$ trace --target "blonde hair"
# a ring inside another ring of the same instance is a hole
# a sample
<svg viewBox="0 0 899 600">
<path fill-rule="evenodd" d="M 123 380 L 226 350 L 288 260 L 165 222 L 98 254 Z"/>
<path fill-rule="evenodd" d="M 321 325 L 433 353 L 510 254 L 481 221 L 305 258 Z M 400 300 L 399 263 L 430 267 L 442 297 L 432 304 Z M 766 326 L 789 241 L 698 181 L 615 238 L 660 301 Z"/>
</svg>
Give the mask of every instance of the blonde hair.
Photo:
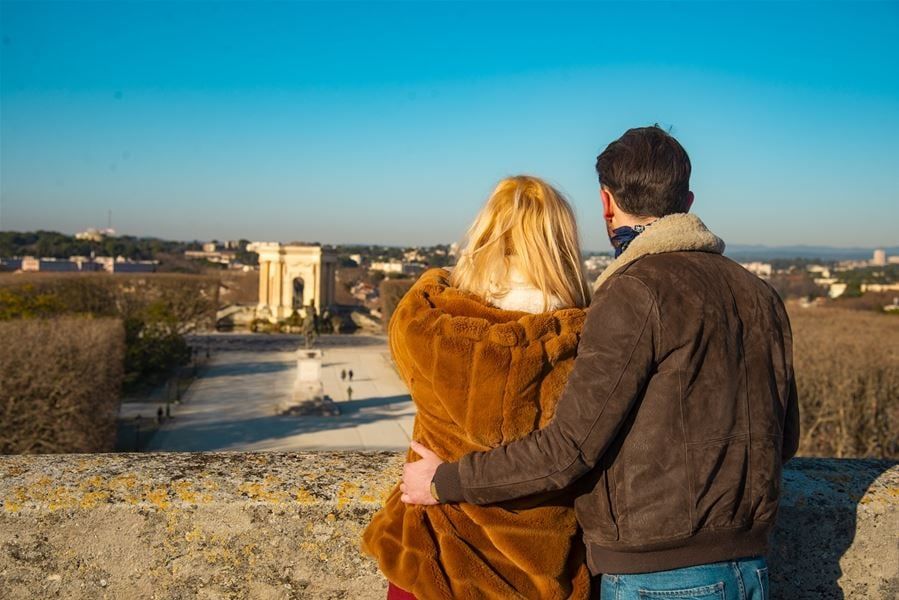
<svg viewBox="0 0 899 600">
<path fill-rule="evenodd" d="M 561 193 L 537 177 L 522 175 L 504 179 L 497 185 L 467 233 L 466 244 L 450 277 L 453 286 L 485 296 L 503 297 L 509 290 L 509 275 L 513 257 L 525 277 L 543 293 L 545 311 L 554 297 L 568 307 L 587 307 L 591 296 L 590 289 L 584 276 L 575 216 L 570 205 Z"/>
</svg>

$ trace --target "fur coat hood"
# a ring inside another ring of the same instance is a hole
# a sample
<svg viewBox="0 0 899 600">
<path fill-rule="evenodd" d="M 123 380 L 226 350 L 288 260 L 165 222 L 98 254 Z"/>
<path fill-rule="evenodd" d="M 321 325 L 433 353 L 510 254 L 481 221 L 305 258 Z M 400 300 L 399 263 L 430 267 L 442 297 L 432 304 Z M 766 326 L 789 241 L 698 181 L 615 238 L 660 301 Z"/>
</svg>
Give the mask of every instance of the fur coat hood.
<svg viewBox="0 0 899 600">
<path fill-rule="evenodd" d="M 390 349 L 399 371 L 409 388 L 417 409 L 413 436 L 446 460 L 456 460 L 469 452 L 486 450 L 518 439 L 549 422 L 572 367 L 585 314 L 582 309 L 566 309 L 539 314 L 505 311 L 491 306 L 477 296 L 450 287 L 448 271 L 435 269 L 425 272 L 399 304 L 389 326 Z M 363 535 L 363 549 L 376 559 L 389 581 L 423 599 L 588 598 L 589 574 L 584 563 L 584 552 L 569 493 L 548 495 L 487 507 L 469 505 L 405 506 L 396 487 Z"/>
<path fill-rule="evenodd" d="M 652 223 L 644 232 L 634 239 L 624 252 L 608 266 L 598 278 L 594 285 L 594 290 L 599 288 L 606 280 L 623 267 L 647 255 L 686 251 L 697 251 L 723 254 L 726 244 L 708 229 L 698 216 L 688 213 L 678 213 L 663 217 Z"/>
</svg>

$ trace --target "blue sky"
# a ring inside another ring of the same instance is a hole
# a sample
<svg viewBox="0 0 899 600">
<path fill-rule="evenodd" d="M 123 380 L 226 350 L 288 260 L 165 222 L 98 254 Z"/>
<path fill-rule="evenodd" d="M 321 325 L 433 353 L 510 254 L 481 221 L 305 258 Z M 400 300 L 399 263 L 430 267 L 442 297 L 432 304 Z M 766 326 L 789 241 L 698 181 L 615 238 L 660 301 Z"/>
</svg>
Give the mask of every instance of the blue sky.
<svg viewBox="0 0 899 600">
<path fill-rule="evenodd" d="M 691 154 L 697 214 L 731 244 L 871 246 L 899 244 L 899 2 L 454 3 L 450 2 L 7 2 L 0 0 L 0 229 L 55 229 L 69 232 L 105 224 L 109 208 L 119 232 L 179 239 L 236 238 L 401 244 L 445 243 L 459 239 L 498 178 L 523 171 L 545 177 L 567 193 L 577 209 L 585 248 L 606 249 L 593 165 L 598 152 L 629 127 L 657 123 L 670 128 Z"/>
</svg>

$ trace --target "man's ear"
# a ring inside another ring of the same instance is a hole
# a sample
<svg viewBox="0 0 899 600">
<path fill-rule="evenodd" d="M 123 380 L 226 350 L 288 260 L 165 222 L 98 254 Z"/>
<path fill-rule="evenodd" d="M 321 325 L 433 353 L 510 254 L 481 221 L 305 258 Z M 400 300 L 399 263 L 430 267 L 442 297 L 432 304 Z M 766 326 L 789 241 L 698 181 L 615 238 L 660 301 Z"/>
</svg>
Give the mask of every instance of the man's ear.
<svg viewBox="0 0 899 600">
<path fill-rule="evenodd" d="M 605 221 L 610 222 L 614 218 L 615 210 L 615 203 L 612 194 L 605 188 L 601 187 L 600 190 L 601 199 L 603 206 L 603 214 Z"/>
<path fill-rule="evenodd" d="M 692 191 L 688 192 L 685 210 L 685 212 L 689 212 L 693 204 L 695 198 L 694 194 Z"/>
</svg>

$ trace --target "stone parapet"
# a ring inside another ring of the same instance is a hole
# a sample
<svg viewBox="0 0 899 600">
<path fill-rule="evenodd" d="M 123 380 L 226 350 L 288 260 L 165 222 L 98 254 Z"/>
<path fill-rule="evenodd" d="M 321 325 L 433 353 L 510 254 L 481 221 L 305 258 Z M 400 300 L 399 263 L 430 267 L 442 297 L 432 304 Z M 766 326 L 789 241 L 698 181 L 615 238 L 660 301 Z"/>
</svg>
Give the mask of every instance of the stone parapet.
<svg viewBox="0 0 899 600">
<path fill-rule="evenodd" d="M 384 599 L 386 585 L 373 562 L 359 553 L 360 533 L 400 475 L 403 457 L 395 453 L 359 452 L 312 452 L 304 453 L 190 453 L 0 456 L 0 589 L 4 598 L 140 598 L 183 599 L 251 598 Z M 893 598 L 899 596 L 899 467 L 896 463 L 863 460 L 795 459 L 784 473 L 785 491 L 771 558 L 772 598 Z"/>
</svg>

